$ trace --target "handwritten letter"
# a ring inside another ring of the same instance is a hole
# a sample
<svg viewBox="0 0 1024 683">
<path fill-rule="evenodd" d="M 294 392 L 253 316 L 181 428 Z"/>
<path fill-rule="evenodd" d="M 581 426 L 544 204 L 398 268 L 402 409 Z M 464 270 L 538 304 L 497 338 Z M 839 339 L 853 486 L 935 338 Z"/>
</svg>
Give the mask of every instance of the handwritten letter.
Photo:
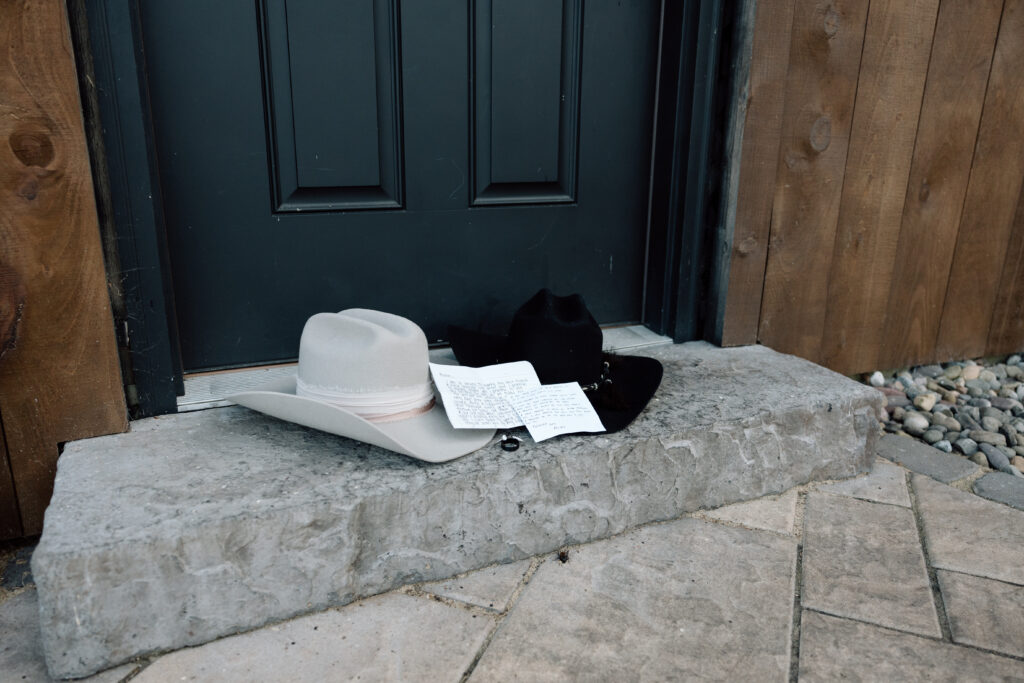
<svg viewBox="0 0 1024 683">
<path fill-rule="evenodd" d="M 524 361 L 477 368 L 430 364 L 432 374 L 450 422 L 454 428 L 510 428 L 525 424 L 534 440 L 538 442 L 560 434 L 580 432 L 601 432 L 605 429 L 579 384 L 571 382 L 563 384 L 541 385 L 531 364 Z"/>
<path fill-rule="evenodd" d="M 524 391 L 510 398 L 509 402 L 521 418 L 535 441 L 539 442 L 560 434 L 580 432 L 600 432 L 606 430 L 579 384 L 571 382 L 563 384 L 545 385 Z"/>
<path fill-rule="evenodd" d="M 523 391 L 541 386 L 536 374 L 530 362 L 521 361 L 478 368 L 430 364 L 432 374 L 451 424 L 456 428 L 508 428 L 520 426 L 523 422 L 508 402 L 509 398 Z"/>
</svg>

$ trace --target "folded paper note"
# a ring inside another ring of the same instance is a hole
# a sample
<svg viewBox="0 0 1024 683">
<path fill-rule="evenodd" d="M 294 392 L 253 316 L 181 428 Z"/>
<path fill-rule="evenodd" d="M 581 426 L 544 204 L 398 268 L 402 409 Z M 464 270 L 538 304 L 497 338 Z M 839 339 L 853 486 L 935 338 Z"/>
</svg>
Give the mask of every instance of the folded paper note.
<svg viewBox="0 0 1024 683">
<path fill-rule="evenodd" d="M 539 442 L 560 434 L 583 432 L 604 432 L 605 428 L 579 384 L 574 382 L 561 384 L 543 385 L 517 394 L 508 400 L 523 421 L 535 442 Z"/>
<path fill-rule="evenodd" d="M 478 368 L 434 364 L 430 365 L 434 381 L 452 426 L 456 428 L 508 428 L 525 425 L 536 442 L 561 434 L 580 432 L 599 432 L 605 429 L 593 408 L 578 384 L 571 383 L 541 386 L 533 366 L 527 360 Z"/>
<path fill-rule="evenodd" d="M 508 398 L 522 391 L 541 386 L 533 366 L 527 360 L 478 368 L 430 364 L 431 373 L 452 426 L 456 428 L 487 428 L 492 429 L 519 427 L 523 422 L 508 402 Z"/>
</svg>

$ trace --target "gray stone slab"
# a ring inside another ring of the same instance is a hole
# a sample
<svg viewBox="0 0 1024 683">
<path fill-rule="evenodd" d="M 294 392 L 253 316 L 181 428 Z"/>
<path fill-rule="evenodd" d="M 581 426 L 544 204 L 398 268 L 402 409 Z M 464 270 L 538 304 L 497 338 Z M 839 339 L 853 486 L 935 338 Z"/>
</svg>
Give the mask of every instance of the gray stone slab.
<svg viewBox="0 0 1024 683">
<path fill-rule="evenodd" d="M 573 549 L 566 564 L 552 558 L 541 565 L 496 633 L 469 680 L 473 681 L 599 680 L 604 681 L 662 680 L 786 680 L 789 661 L 796 541 L 769 533 L 734 528 L 690 518 L 633 531 L 615 538 Z"/>
<path fill-rule="evenodd" d="M 808 496 L 804 513 L 804 534 L 801 602 L 804 607 L 930 636 L 942 636 L 913 514 L 907 509 L 812 491 Z"/>
<path fill-rule="evenodd" d="M 937 569 L 937 577 L 943 597 L 946 613 L 954 641 L 1024 658 L 1024 587 L 969 575 Z"/>
<path fill-rule="evenodd" d="M 134 422 L 130 433 L 68 444 L 59 462 L 55 490 L 32 566 L 40 597 L 44 648 L 52 672 L 64 676 L 81 675 L 143 653 L 177 648 L 379 593 L 403 584 L 437 580 L 475 569 L 609 536 L 643 523 L 781 492 L 805 482 L 850 477 L 867 470 L 874 457 L 880 393 L 803 360 L 759 347 L 719 349 L 702 342 L 637 350 L 665 364 L 665 381 L 644 413 L 624 431 L 612 435 L 563 437 L 504 453 L 494 444 L 458 460 L 434 466 L 233 406 Z"/>
<path fill-rule="evenodd" d="M 801 682 L 849 680 L 854 681 L 888 681 L 932 683 L 937 682 L 982 681 L 1018 681 L 1022 679 L 1022 665 L 1020 661 L 955 645 L 804 610 L 801 620 L 799 678 Z"/>
<path fill-rule="evenodd" d="M 505 611 L 511 598 L 532 563 L 529 559 L 516 562 L 493 566 L 440 582 L 427 583 L 421 587 L 424 592 L 449 598 L 500 612 Z"/>
<path fill-rule="evenodd" d="M 979 470 L 978 466 L 961 455 L 943 452 L 909 437 L 886 434 L 881 437 L 878 444 L 878 454 L 915 472 L 926 475 L 941 482 L 948 483 L 970 476 Z"/>
<path fill-rule="evenodd" d="M 823 486 L 819 490 L 829 493 L 848 496 L 873 502 L 910 507 L 911 503 L 906 483 L 906 471 L 886 460 L 879 458 L 875 462 L 870 473 L 852 479 Z"/>
<path fill-rule="evenodd" d="M 701 512 L 700 516 L 708 519 L 735 524 L 750 528 L 767 530 L 785 534 L 793 534 L 798 494 L 795 489 L 778 496 L 770 496 Z"/>
<path fill-rule="evenodd" d="M 48 675 L 40 642 L 37 595 L 35 590 L 27 589 L 0 602 L 0 681 L 16 681 L 28 683 L 48 683 L 54 679 Z M 82 683 L 117 683 L 130 674 L 136 667 L 131 664 L 125 664 L 84 679 Z"/>
<path fill-rule="evenodd" d="M 1021 560 L 1024 543 L 1024 513 L 936 482 L 919 474 L 912 477 L 912 487 L 916 496 L 931 565 L 935 567 L 1024 585 L 1024 564 Z"/>
<path fill-rule="evenodd" d="M 973 489 L 976 494 L 983 497 L 1015 508 L 1024 511 L 1024 478 L 1017 477 L 1003 472 L 993 472 L 985 475 L 974 482 Z"/>
<path fill-rule="evenodd" d="M 132 681 L 136 683 L 160 683 L 186 680 L 248 683 L 256 681 L 458 681 L 469 667 L 494 624 L 494 618 L 447 606 L 432 600 L 394 593 L 302 618 L 172 653 L 158 659 Z"/>
</svg>

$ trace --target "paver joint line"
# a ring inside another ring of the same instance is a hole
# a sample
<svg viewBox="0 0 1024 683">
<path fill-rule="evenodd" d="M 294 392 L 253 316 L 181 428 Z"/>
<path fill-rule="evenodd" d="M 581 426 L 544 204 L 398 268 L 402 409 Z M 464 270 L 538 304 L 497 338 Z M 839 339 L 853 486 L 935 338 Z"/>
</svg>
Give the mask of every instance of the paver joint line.
<svg viewBox="0 0 1024 683">
<path fill-rule="evenodd" d="M 1024 586 L 954 571 L 938 570 L 938 580 L 949 611 L 950 625 L 954 641 L 964 645 L 993 650 L 1005 655 L 1024 658 Z"/>
<path fill-rule="evenodd" d="M 865 619 L 837 613 L 821 607 L 803 607 L 803 611 L 810 612 L 853 623 L 860 624 L 887 631 L 930 640 L 935 642 L 948 643 L 944 638 L 899 628 L 870 621 Z"/>
<path fill-rule="evenodd" d="M 1020 661 L 1024 662 L 1024 657 L 1014 655 L 986 648 L 937 637 L 883 625 L 876 623 L 832 613 L 826 610 L 815 608 L 803 608 L 807 611 L 852 623 L 867 626 L 896 634 L 904 635 L 922 639 L 967 651 L 976 651 L 994 655 L 1004 659 Z"/>
<path fill-rule="evenodd" d="M 802 568 L 803 554 L 803 542 L 797 544 L 796 555 L 796 560 L 793 581 L 793 613 L 791 619 L 790 652 L 789 681 L 795 683 L 799 678 L 800 636 L 801 612 L 802 612 L 801 599 Z"/>
<path fill-rule="evenodd" d="M 879 505 L 904 510 L 909 509 L 905 506 L 885 501 L 872 500 L 819 489 L 819 487 L 815 487 L 809 490 L 831 498 L 854 500 L 875 505 Z"/>
<path fill-rule="evenodd" d="M 707 514 L 708 511 L 698 511 L 693 513 L 689 513 L 673 519 L 660 520 L 651 524 L 659 524 L 672 522 L 685 518 L 691 518 L 710 523 L 732 528 L 741 529 L 747 531 L 772 535 L 780 538 L 793 539 L 797 534 L 793 533 L 791 534 L 769 529 L 755 527 L 747 524 L 726 519 L 717 518 Z"/>
<path fill-rule="evenodd" d="M 793 593 L 793 613 L 791 617 L 790 654 L 789 679 L 790 683 L 796 683 L 799 679 L 800 638 L 802 609 L 803 553 L 804 549 L 803 538 L 806 503 L 808 492 L 815 489 L 816 485 L 809 485 L 799 487 L 797 502 L 794 516 L 793 531 L 797 539 L 796 560 L 794 572 L 792 589 Z"/>
<path fill-rule="evenodd" d="M 509 600 L 506 609 L 499 614 L 490 630 L 466 670 L 459 679 L 459 683 L 466 683 L 479 663 L 497 632 L 503 622 L 514 609 L 520 597 L 527 588 L 531 579 L 539 568 L 546 561 L 545 557 L 538 556 L 532 558 L 530 566 L 524 574 Z"/>
<path fill-rule="evenodd" d="M 425 591 L 417 587 L 417 583 L 398 589 L 398 591 L 415 598 L 435 601 L 455 609 L 459 609 L 483 616 L 488 616 L 492 617 L 503 613 L 499 610 L 478 605 L 453 598 Z"/>
<path fill-rule="evenodd" d="M 919 544 L 924 557 L 934 604 L 943 640 L 949 642 L 953 642 L 952 634 L 936 572 L 931 560 L 925 534 L 923 520 L 918 503 L 916 492 L 911 484 L 912 472 L 908 471 L 906 475 L 906 483 L 911 502 L 911 510 L 913 514 L 917 531 Z"/>
<path fill-rule="evenodd" d="M 803 637 L 805 654 L 801 661 L 801 677 L 814 680 L 838 680 L 842 679 L 891 681 L 974 680 L 1021 680 L 1021 670 L 1018 660 L 984 650 L 963 646 L 938 639 L 891 629 L 859 621 L 808 610 L 804 617 Z"/>
</svg>

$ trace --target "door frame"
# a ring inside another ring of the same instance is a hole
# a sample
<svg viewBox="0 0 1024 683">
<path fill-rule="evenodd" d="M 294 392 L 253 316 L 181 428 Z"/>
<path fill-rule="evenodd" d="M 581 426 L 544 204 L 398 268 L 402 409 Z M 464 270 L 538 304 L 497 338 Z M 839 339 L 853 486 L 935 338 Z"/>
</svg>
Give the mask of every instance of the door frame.
<svg viewBox="0 0 1024 683">
<path fill-rule="evenodd" d="M 645 276 L 641 323 L 680 342 L 701 339 L 717 340 L 716 317 L 725 293 L 714 284 L 723 281 L 720 271 L 729 264 L 721 255 L 731 252 L 731 231 L 717 230 L 728 118 L 722 115 L 729 102 L 737 11 L 723 0 L 660 0 L 661 8 L 646 233 Z M 106 188 L 120 264 L 125 313 L 122 321 L 131 372 L 126 374 L 126 393 L 135 418 L 175 412 L 177 396 L 183 394 L 183 377 L 151 112 L 138 0 L 67 0 L 70 10 L 85 13 L 87 36 L 75 36 L 84 54 L 79 54 L 79 67 L 95 86 L 83 92 L 84 109 L 98 117 L 102 136 L 90 141 L 95 173 L 106 173 L 106 182 L 97 182 L 97 188 Z"/>
</svg>

